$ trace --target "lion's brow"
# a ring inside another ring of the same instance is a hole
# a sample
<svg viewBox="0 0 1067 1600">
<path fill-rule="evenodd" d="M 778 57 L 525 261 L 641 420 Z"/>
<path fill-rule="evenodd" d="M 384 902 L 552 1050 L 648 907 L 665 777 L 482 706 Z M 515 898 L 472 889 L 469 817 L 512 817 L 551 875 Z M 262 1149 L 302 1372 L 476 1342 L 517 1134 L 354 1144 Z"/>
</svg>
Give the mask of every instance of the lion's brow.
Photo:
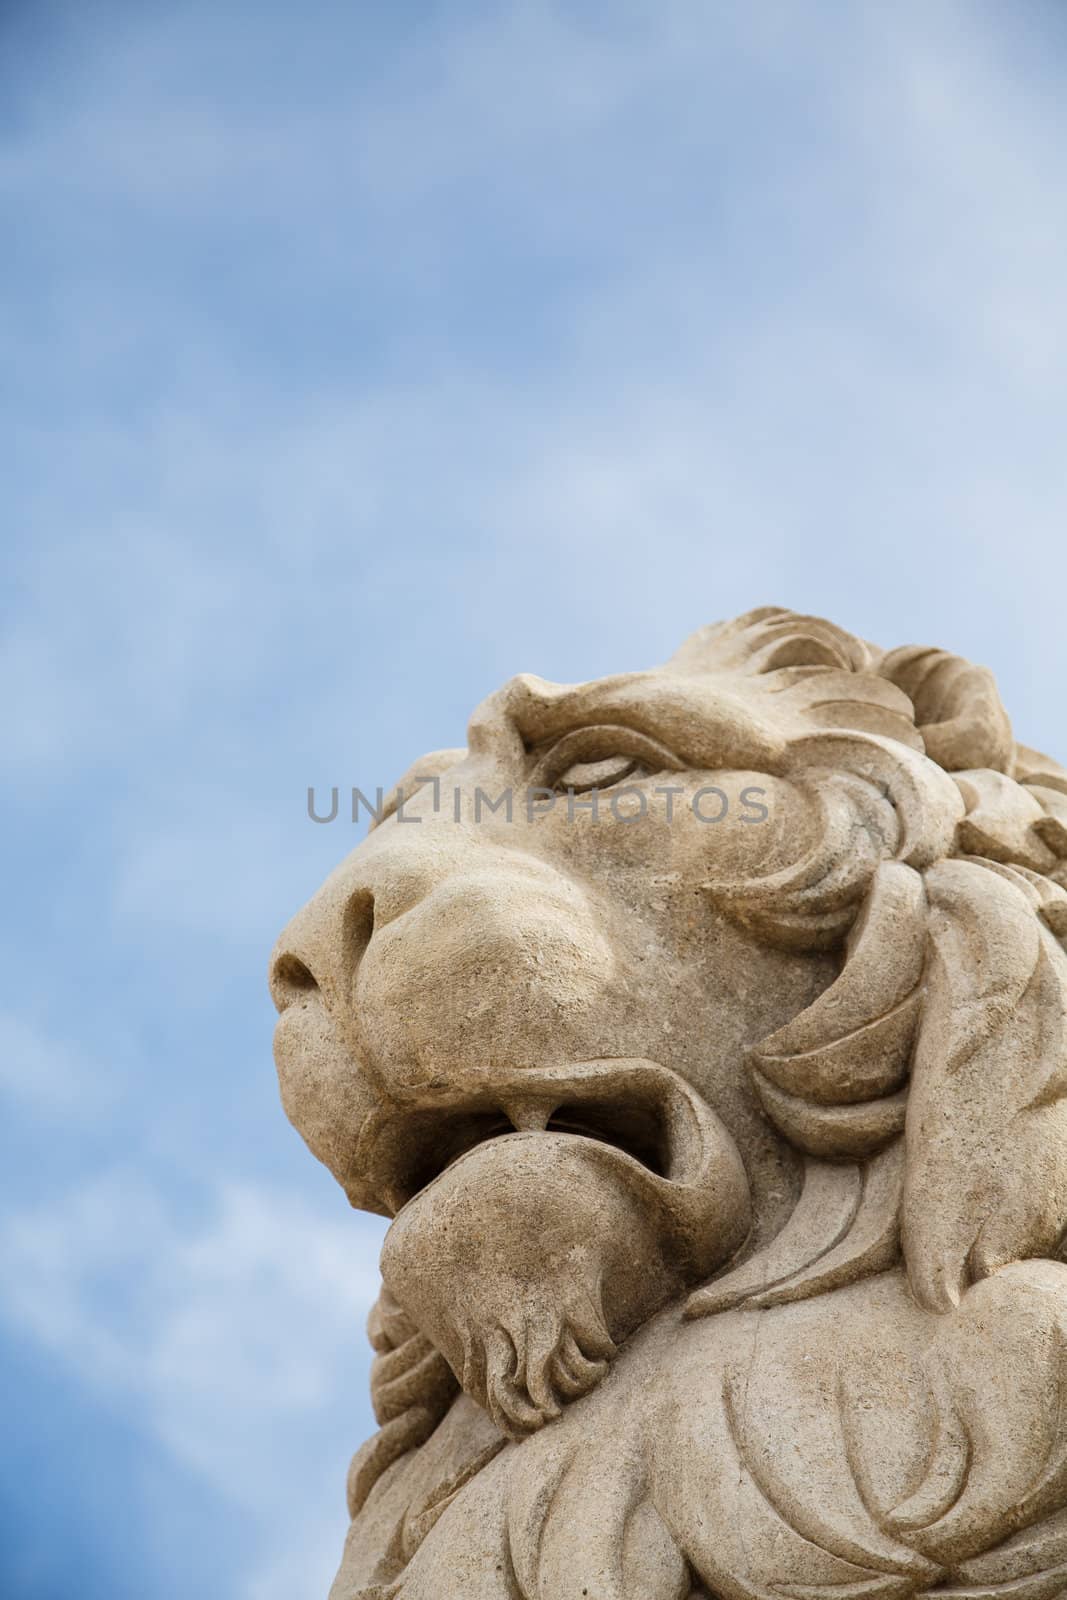
<svg viewBox="0 0 1067 1600">
<path fill-rule="evenodd" d="M 510 679 L 476 708 L 467 730 L 471 749 L 494 747 L 517 734 L 527 752 L 545 739 L 602 718 L 605 713 L 637 712 L 642 698 L 640 686 L 659 676 L 654 673 L 625 674 L 576 684 L 559 684 L 526 672 Z"/>
<path fill-rule="evenodd" d="M 629 725 L 640 726 L 642 707 L 648 700 L 658 698 L 648 692 L 658 675 L 651 673 L 639 673 L 591 680 L 582 684 L 556 684 L 528 675 L 513 679 L 509 687 L 509 714 L 528 749 L 547 738 L 593 722 L 618 719 Z"/>
</svg>

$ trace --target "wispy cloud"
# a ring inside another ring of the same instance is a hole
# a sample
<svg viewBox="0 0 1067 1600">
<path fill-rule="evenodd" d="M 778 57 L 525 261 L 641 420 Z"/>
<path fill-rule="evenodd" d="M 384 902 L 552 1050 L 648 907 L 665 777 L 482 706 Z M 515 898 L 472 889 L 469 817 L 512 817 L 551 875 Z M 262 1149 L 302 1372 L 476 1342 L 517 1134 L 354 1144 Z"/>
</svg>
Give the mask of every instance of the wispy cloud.
<svg viewBox="0 0 1067 1600">
<path fill-rule="evenodd" d="M 250 1182 L 221 1182 L 195 1222 L 140 1169 L 127 1166 L 83 1182 L 55 1201 L 8 1217 L 0 1228 L 0 1314 L 14 1328 L 38 1341 L 112 1403 L 129 1407 L 177 1459 L 196 1470 L 221 1494 L 254 1515 L 269 1543 L 269 1556 L 294 1568 L 330 1528 L 335 1562 L 341 1538 L 344 1459 L 370 1426 L 364 1392 L 370 1355 L 362 1326 L 379 1287 L 373 1252 L 381 1228 L 372 1223 L 345 1225 L 312 1209 L 302 1196 Z M 316 1484 L 321 1507 L 308 1525 L 302 1513 L 291 1514 L 294 1471 L 305 1484 Z M 280 1452 L 276 1442 L 283 1431 L 289 1447 Z"/>
</svg>

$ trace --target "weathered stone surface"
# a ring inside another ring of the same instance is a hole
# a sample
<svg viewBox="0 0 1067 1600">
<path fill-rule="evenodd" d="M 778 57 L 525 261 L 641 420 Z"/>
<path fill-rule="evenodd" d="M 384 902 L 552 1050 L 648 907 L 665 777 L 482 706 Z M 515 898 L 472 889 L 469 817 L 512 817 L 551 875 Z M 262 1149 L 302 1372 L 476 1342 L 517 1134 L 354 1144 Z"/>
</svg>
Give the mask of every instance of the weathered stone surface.
<svg viewBox="0 0 1067 1600">
<path fill-rule="evenodd" d="M 278 1069 L 286 1111 L 356 1205 L 394 1217 L 382 1255 L 383 1290 L 370 1322 L 377 1435 L 355 1455 L 348 1485 L 352 1524 L 332 1600 L 676 1600 L 938 1595 L 1047 1600 L 1067 1592 L 1067 1267 L 1059 1260 L 1067 1203 L 1067 771 L 1015 741 L 990 673 L 935 649 L 879 650 L 824 621 L 769 607 L 693 636 L 665 668 L 572 687 L 516 677 L 474 713 L 469 750 L 438 752 L 413 768 L 403 797 L 285 930 L 273 961 Z"/>
</svg>

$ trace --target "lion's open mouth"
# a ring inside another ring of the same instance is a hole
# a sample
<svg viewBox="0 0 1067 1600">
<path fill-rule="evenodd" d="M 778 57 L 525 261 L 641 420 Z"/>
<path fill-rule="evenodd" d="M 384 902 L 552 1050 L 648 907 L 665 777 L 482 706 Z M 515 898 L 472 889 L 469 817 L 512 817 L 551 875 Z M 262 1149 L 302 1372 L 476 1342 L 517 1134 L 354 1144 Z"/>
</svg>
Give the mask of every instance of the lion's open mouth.
<svg viewBox="0 0 1067 1600">
<path fill-rule="evenodd" d="M 502 1112 L 458 1110 L 430 1115 L 430 1121 L 415 1117 L 405 1130 L 405 1143 L 410 1145 L 398 1163 L 398 1181 L 390 1186 L 392 1203 L 399 1209 L 460 1159 L 490 1140 L 529 1133 L 534 1129 L 520 1125 L 527 1119 Z M 565 1133 L 610 1145 L 658 1176 L 664 1176 L 666 1131 L 658 1117 L 636 1116 L 630 1107 L 572 1102 L 544 1111 L 543 1132 Z"/>
<path fill-rule="evenodd" d="M 447 1361 L 464 1389 L 516 1438 L 535 1430 L 601 1380 L 619 1344 L 654 1311 L 736 1250 L 748 1229 L 750 1209 L 747 1181 L 737 1148 L 714 1112 L 676 1072 L 649 1060 L 607 1059 L 544 1070 L 498 1073 L 479 1095 L 421 1091 L 416 1106 L 383 1108 L 364 1132 L 362 1181 L 373 1182 L 394 1216 L 381 1253 L 383 1281 L 400 1306 Z"/>
<path fill-rule="evenodd" d="M 683 1186 L 697 1182 L 707 1156 L 706 1111 L 688 1084 L 670 1069 L 648 1061 L 600 1060 L 541 1071 L 528 1069 L 495 1079 L 491 1088 L 474 1092 L 424 1091 L 417 1105 L 384 1109 L 373 1116 L 361 1136 L 356 1158 L 362 1182 L 381 1197 L 381 1211 L 392 1217 L 460 1159 L 492 1140 L 539 1132 L 562 1133 L 608 1145 L 656 1179 Z"/>
</svg>

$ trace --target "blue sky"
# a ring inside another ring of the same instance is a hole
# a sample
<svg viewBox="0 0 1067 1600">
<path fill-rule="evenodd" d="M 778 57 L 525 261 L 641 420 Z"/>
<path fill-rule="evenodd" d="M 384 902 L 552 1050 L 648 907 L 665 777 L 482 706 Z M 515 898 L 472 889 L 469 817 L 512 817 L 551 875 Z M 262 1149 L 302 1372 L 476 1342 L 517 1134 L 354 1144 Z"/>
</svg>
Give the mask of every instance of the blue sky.
<svg viewBox="0 0 1067 1600">
<path fill-rule="evenodd" d="M 9 1385 L 0 1484 L 0 1592 L 21 1600 L 212 1596 L 214 1600 L 323 1600 L 344 1536 L 344 1465 L 370 1427 L 363 1319 L 375 1291 L 380 1222 L 355 1215 L 282 1118 L 273 1075 L 264 964 L 276 931 L 356 839 L 305 818 L 306 785 L 391 783 L 421 750 L 459 743 L 472 705 L 517 669 L 568 681 L 657 663 L 699 624 L 769 601 L 820 612 L 880 643 L 936 642 L 994 666 L 1020 736 L 1066 758 L 1067 16 L 1053 3 L 582 3 L 65 5 L 8 0 L 0 9 L 0 326 L 6 900 L 0 1040 L 4 1202 L 0 1230 L 0 1342 Z"/>
</svg>

